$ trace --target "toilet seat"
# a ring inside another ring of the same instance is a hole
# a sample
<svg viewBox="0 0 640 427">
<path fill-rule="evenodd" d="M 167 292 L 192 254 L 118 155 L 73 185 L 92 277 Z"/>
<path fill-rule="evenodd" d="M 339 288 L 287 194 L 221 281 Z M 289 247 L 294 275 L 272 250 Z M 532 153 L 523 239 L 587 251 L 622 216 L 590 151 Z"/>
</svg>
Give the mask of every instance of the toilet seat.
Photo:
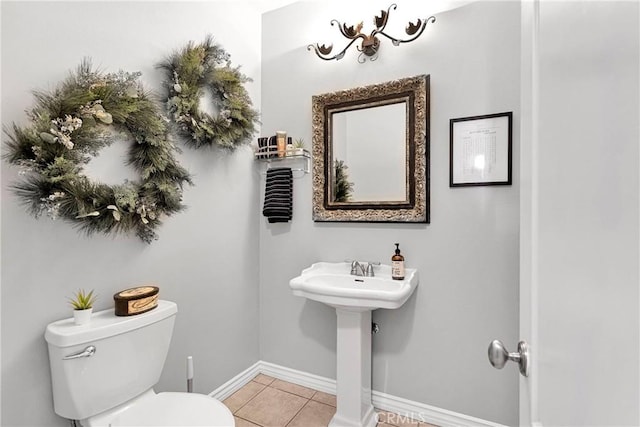
<svg viewBox="0 0 640 427">
<path fill-rule="evenodd" d="M 102 417 L 101 424 L 90 423 L 90 425 L 103 425 L 115 427 L 150 426 L 196 426 L 229 427 L 235 426 L 234 418 L 230 410 L 219 401 L 204 394 L 173 392 L 163 392 L 157 394 L 149 395 L 115 414 L 108 420 Z"/>
</svg>

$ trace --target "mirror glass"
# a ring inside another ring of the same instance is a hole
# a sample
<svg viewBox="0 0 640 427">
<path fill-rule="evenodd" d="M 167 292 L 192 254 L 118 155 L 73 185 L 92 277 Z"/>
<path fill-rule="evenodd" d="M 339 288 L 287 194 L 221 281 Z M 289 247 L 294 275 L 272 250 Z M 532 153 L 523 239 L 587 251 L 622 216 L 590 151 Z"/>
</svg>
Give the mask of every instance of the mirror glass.
<svg viewBox="0 0 640 427">
<path fill-rule="evenodd" d="M 389 82 L 313 96 L 313 147 L 314 191 L 313 212 L 315 221 L 410 222 L 429 222 L 428 155 L 428 88 L 429 76 L 423 75 Z"/>
<path fill-rule="evenodd" d="M 406 127 L 407 109 L 407 102 L 395 102 L 391 104 L 334 112 L 331 117 L 332 153 L 333 162 L 340 162 L 348 173 L 348 180 L 352 185 L 350 196 L 347 200 L 337 200 L 335 168 L 330 169 L 334 176 L 329 179 L 331 202 L 380 202 L 389 201 L 398 202 L 407 200 L 407 131 Z"/>
</svg>

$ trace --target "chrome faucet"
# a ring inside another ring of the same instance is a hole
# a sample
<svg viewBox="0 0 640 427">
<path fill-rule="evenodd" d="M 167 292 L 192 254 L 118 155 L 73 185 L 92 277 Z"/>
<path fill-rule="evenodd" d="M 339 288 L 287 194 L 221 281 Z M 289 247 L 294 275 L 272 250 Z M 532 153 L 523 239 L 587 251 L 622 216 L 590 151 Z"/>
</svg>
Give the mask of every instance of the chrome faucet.
<svg viewBox="0 0 640 427">
<path fill-rule="evenodd" d="M 360 276 L 364 276 L 366 271 L 364 266 L 357 261 L 355 260 L 351 262 L 351 269 L 350 273 L 351 275 Z"/>
<path fill-rule="evenodd" d="M 351 269 L 350 274 L 357 276 L 374 277 L 374 270 L 373 265 L 380 265 L 379 261 L 374 263 L 373 262 L 363 263 L 353 260 L 351 263 Z"/>
</svg>

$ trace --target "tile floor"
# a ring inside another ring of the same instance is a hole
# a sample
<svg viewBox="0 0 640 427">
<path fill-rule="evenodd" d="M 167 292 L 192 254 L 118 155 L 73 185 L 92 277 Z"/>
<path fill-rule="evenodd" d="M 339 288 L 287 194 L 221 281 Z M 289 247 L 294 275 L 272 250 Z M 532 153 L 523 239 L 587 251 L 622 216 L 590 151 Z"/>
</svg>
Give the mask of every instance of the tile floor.
<svg viewBox="0 0 640 427">
<path fill-rule="evenodd" d="M 222 402 L 231 410 L 234 415 L 237 427 L 326 427 L 336 411 L 336 396 L 274 378 L 260 373 L 248 383 Z M 378 427 L 388 427 L 392 426 L 403 427 L 436 427 L 429 424 L 417 422 L 388 412 L 378 411 L 379 419 Z"/>
</svg>

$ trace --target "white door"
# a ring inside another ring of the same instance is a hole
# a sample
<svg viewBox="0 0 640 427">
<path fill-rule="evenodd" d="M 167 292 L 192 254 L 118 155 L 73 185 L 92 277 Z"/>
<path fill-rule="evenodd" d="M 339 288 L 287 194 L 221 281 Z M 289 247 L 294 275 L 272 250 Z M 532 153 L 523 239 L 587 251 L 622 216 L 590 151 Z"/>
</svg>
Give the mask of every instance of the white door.
<svg viewBox="0 0 640 427">
<path fill-rule="evenodd" d="M 531 374 L 520 382 L 520 425 L 569 426 L 640 425 L 640 178 L 639 121 L 640 5 L 638 1 L 535 1 L 522 2 L 522 27 L 521 244 L 521 285 L 520 325 L 521 335 L 531 346 Z M 516 343 L 505 343 L 511 352 Z"/>
</svg>

